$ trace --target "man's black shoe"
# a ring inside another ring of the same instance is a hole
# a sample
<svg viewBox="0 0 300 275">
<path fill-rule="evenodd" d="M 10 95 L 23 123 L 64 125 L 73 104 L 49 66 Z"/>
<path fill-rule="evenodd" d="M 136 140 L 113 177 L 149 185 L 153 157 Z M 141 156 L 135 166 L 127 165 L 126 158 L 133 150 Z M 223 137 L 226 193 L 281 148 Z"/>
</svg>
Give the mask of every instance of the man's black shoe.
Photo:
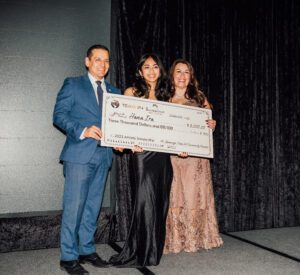
<svg viewBox="0 0 300 275">
<path fill-rule="evenodd" d="M 80 275 L 89 274 L 89 272 L 82 267 L 79 263 L 78 260 L 73 260 L 71 261 L 60 261 L 60 265 L 61 269 L 65 270 L 68 274 L 73 274 Z"/>
<path fill-rule="evenodd" d="M 83 264 L 85 263 L 89 263 L 96 267 L 103 268 L 111 266 L 105 261 L 101 259 L 97 253 L 91 253 L 93 254 L 84 255 L 80 255 L 79 258 L 79 262 Z"/>
</svg>

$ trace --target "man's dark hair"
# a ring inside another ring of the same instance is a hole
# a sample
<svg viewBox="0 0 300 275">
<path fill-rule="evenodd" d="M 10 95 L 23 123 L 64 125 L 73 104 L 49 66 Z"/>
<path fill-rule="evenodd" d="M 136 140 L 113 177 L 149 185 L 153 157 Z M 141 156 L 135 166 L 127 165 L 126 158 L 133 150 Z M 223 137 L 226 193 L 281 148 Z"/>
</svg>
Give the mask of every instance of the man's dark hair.
<svg viewBox="0 0 300 275">
<path fill-rule="evenodd" d="M 110 53 L 108 48 L 106 46 L 99 44 L 94 44 L 96 45 L 92 45 L 87 51 L 87 55 L 85 55 L 89 58 L 91 57 L 92 53 L 93 50 L 96 49 L 101 49 L 105 50 L 109 53 Z"/>
</svg>

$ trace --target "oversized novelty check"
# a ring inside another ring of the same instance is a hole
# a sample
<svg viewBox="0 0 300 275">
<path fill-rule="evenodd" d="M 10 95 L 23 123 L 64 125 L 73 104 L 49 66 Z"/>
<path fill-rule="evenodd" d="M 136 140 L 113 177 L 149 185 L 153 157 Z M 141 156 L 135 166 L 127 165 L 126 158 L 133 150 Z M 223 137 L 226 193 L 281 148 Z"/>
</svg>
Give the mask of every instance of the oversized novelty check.
<svg viewBox="0 0 300 275">
<path fill-rule="evenodd" d="M 114 147 L 132 148 L 135 144 L 141 147 L 145 150 L 178 154 L 182 152 L 186 152 L 190 155 L 209 158 L 213 158 L 213 147 L 212 130 L 207 127 L 206 120 L 211 118 L 211 110 L 177 104 L 139 98 L 135 97 L 105 93 L 103 98 L 102 127 L 103 135 L 101 144 L 105 146 Z"/>
</svg>

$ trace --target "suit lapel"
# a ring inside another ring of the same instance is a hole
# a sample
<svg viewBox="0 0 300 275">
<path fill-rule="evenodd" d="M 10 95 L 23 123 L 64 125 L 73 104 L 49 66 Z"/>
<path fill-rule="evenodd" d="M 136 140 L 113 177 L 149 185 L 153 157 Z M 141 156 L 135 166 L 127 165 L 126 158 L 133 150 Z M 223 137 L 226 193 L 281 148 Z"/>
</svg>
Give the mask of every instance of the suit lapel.
<svg viewBox="0 0 300 275">
<path fill-rule="evenodd" d="M 106 89 L 108 93 L 112 93 L 111 87 L 109 83 L 106 81 L 105 80 Z"/>
<path fill-rule="evenodd" d="M 112 85 L 106 81 L 105 80 L 106 89 L 108 93 L 116 93 L 114 90 Z"/>
</svg>

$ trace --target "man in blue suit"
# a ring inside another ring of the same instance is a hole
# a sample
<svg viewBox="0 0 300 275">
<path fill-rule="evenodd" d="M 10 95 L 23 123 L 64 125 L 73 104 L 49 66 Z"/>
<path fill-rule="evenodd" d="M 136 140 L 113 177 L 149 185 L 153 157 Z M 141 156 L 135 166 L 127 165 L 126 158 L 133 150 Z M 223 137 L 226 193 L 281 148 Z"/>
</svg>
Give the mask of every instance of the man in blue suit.
<svg viewBox="0 0 300 275">
<path fill-rule="evenodd" d="M 63 209 L 60 244 L 61 250 L 61 257 L 60 266 L 70 274 L 89 274 L 79 263 L 90 263 L 97 267 L 106 267 L 106 262 L 102 260 L 96 252 L 94 241 L 94 235 L 97 225 L 97 220 L 101 205 L 106 179 L 112 160 L 112 149 L 101 145 L 100 140 L 102 136 L 101 126 L 102 94 L 106 92 L 120 94 L 121 91 L 104 80 L 109 70 L 110 60 L 108 48 L 102 45 L 93 45 L 88 49 L 85 63 L 87 74 L 79 77 L 67 78 L 58 94 L 54 110 L 53 123 L 66 133 L 66 140 L 59 159 L 63 161 L 65 181 L 63 200 Z"/>
</svg>

